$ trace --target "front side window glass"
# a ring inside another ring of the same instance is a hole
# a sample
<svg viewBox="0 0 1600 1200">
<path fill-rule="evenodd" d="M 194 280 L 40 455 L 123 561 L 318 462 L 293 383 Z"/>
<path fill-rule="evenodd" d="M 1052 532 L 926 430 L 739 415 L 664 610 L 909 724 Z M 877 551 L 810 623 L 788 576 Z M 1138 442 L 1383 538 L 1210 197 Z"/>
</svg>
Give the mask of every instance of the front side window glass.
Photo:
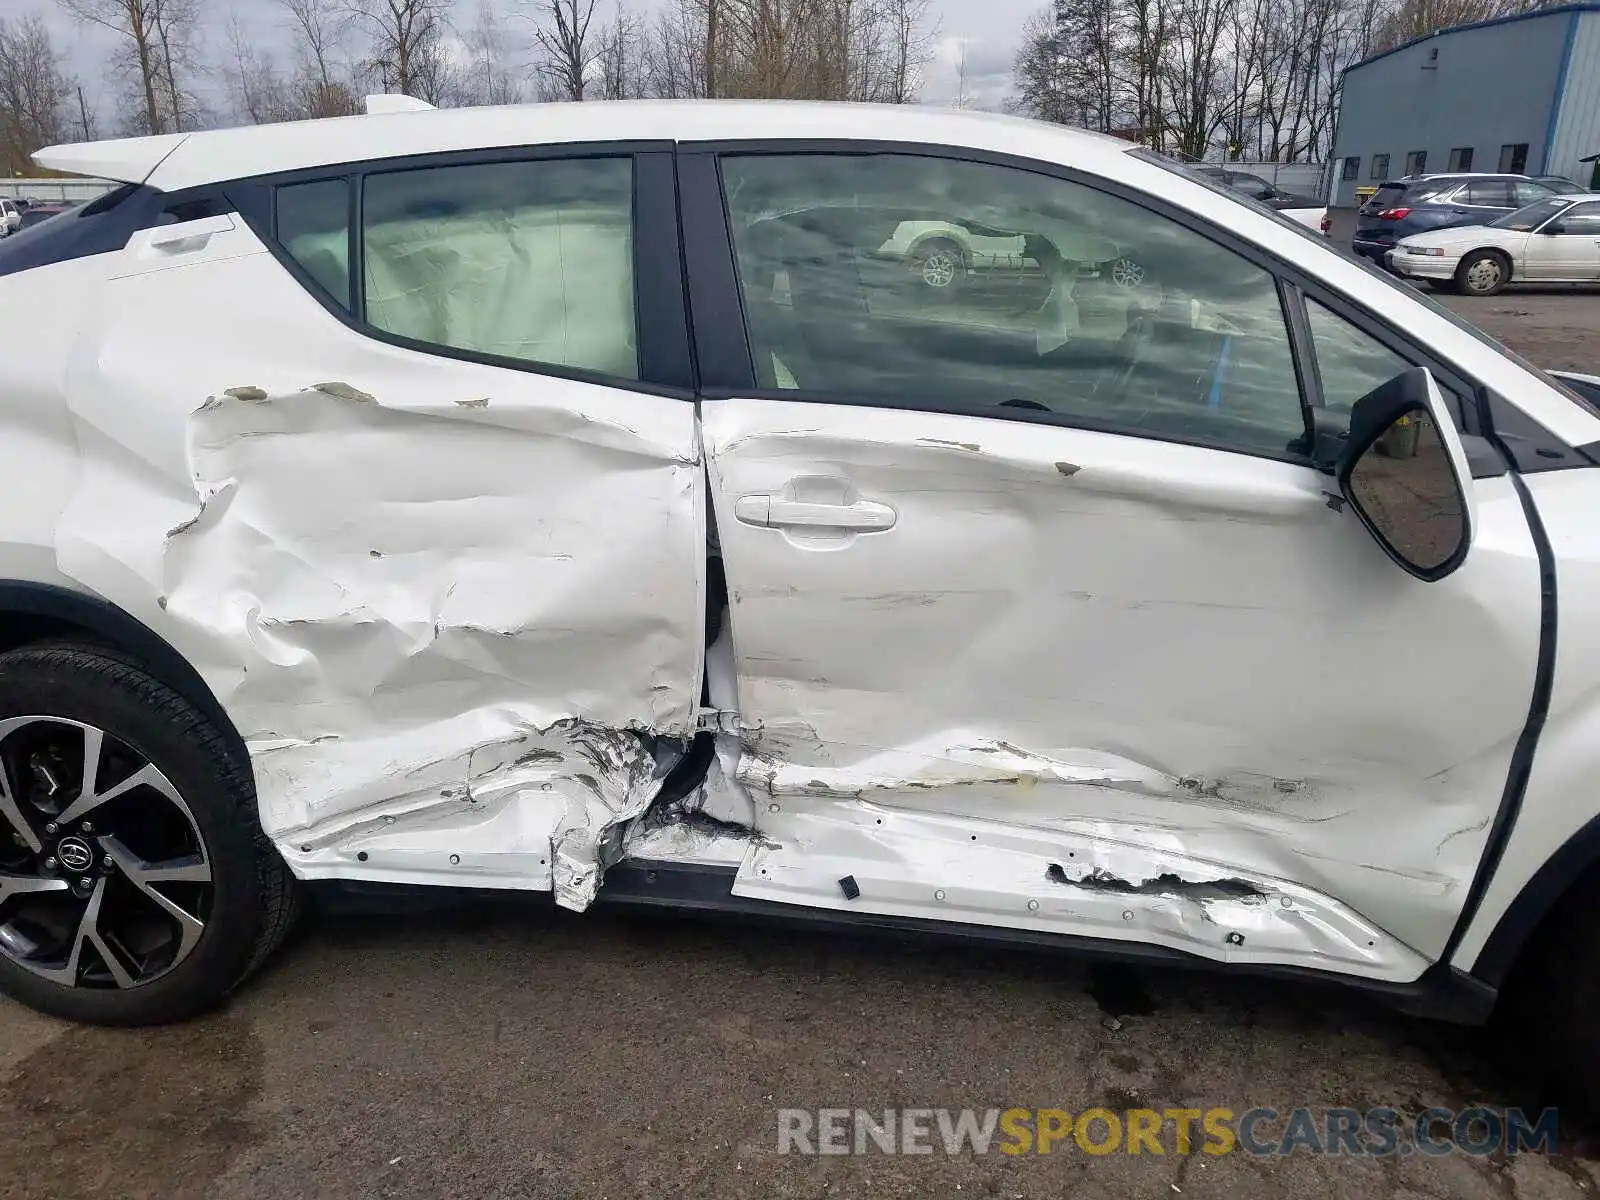
<svg viewBox="0 0 1600 1200">
<path fill-rule="evenodd" d="M 848 402 L 984 413 L 1002 406 L 1110 428 L 1283 456 L 1305 432 L 1304 414 L 1276 283 L 1268 272 L 1203 236 L 1136 203 L 1042 173 L 954 159 L 900 154 L 727 155 L 722 171 L 758 380 L 765 389 L 796 389 Z"/>
<path fill-rule="evenodd" d="M 1575 205 L 1564 214 L 1561 221 L 1564 234 L 1592 238 L 1600 237 L 1600 203 L 1583 203 Z"/>
<path fill-rule="evenodd" d="M 369 175 L 364 181 L 362 228 L 366 320 L 379 330 L 433 345 L 630 379 L 638 378 L 632 236 L 632 169 L 628 158 L 580 158 L 434 167 Z"/>
<path fill-rule="evenodd" d="M 1325 406 L 1330 410 L 1348 413 L 1357 400 L 1415 365 L 1361 329 L 1314 300 L 1307 299 L 1306 306 Z M 1459 395 L 1435 379 L 1451 413 L 1459 415 L 1461 402 Z"/>
</svg>

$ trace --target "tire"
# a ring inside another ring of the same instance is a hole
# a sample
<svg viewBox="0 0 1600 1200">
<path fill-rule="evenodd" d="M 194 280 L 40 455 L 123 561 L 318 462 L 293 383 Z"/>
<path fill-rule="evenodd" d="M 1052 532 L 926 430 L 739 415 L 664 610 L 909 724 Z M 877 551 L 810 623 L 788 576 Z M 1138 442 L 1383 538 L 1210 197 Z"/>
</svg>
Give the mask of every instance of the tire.
<svg viewBox="0 0 1600 1200">
<path fill-rule="evenodd" d="M 0 884 L 10 880 L 11 892 L 0 891 L 0 991 L 49 1015 L 85 1023 L 132 1026 L 179 1021 L 217 1005 L 272 953 L 290 931 L 299 909 L 296 881 L 259 826 L 250 765 L 197 707 L 135 662 L 111 650 L 71 642 L 28 646 L 0 655 L 0 767 L 9 782 L 10 810 L 0 809 Z M 91 745 L 99 748 L 86 807 L 83 762 Z"/>
<path fill-rule="evenodd" d="M 924 288 L 939 294 L 948 294 L 957 290 L 968 274 L 965 255 L 961 247 L 948 239 L 936 238 L 918 245 L 912 253 L 912 263 L 918 279 Z"/>
<path fill-rule="evenodd" d="M 1492 1022 L 1498 1051 L 1509 1067 L 1535 1076 L 1562 1101 L 1584 1107 L 1590 1115 L 1600 1115 L 1600 1025 L 1593 1017 L 1600 1008 L 1600 925 L 1593 920 L 1594 906 L 1600 903 L 1600 875 L 1592 874 L 1561 899 L 1520 955 L 1498 1001 Z"/>
<path fill-rule="evenodd" d="M 1486 297 L 1495 295 L 1510 281 L 1511 265 L 1508 259 L 1498 251 L 1487 250 L 1473 252 L 1462 259 L 1455 274 L 1455 286 L 1464 295 Z"/>
</svg>

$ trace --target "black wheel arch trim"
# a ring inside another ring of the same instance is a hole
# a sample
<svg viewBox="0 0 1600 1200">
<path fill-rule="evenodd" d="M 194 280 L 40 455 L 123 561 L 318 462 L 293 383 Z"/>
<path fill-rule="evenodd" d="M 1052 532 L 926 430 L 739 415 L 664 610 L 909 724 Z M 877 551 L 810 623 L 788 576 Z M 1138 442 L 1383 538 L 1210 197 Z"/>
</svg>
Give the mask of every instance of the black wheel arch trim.
<svg viewBox="0 0 1600 1200">
<path fill-rule="evenodd" d="M 212 722 L 244 764 L 250 761 L 242 736 L 200 674 L 180 652 L 153 630 L 120 607 L 100 597 L 52 584 L 17 580 L 0 580 L 0 649 L 9 650 L 46 637 L 70 636 L 71 629 L 101 640 L 135 660 L 193 704 Z M 16 624 L 41 623 L 18 641 L 11 636 Z"/>
<path fill-rule="evenodd" d="M 1488 986 L 1499 988 L 1516 965 L 1519 955 L 1544 920 L 1571 889 L 1600 863 L 1600 815 L 1596 815 L 1563 843 L 1525 883 L 1497 921 L 1471 967 L 1471 976 Z"/>
<path fill-rule="evenodd" d="M 1501 801 L 1492 817 L 1485 845 L 1455 926 L 1440 956 L 1440 962 L 1449 964 L 1476 917 L 1516 827 L 1532 769 L 1535 752 L 1548 715 L 1553 686 L 1557 642 L 1558 594 L 1553 550 L 1532 494 L 1518 472 L 1509 475 L 1522 507 L 1539 562 L 1541 603 L 1540 634 L 1534 681 L 1527 718 L 1513 750 Z M 1507 918 L 1523 904 L 1521 894 L 1503 916 L 1490 940 L 1496 943 L 1495 956 L 1509 966 L 1537 919 L 1520 929 L 1506 924 Z M 1487 943 L 1470 970 L 1474 979 L 1497 988 L 1506 970 L 1493 971 Z M 1553 901 L 1553 897 L 1537 909 L 1540 917 Z M 1594 846 L 1600 852 L 1600 830 Z"/>
</svg>

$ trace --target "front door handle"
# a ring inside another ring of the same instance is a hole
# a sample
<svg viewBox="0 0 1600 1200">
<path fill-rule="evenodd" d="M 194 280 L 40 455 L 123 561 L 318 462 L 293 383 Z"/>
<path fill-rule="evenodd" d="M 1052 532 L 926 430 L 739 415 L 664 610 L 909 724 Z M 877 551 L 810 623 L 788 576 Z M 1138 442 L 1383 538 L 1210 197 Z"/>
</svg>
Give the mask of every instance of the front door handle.
<svg viewBox="0 0 1600 1200">
<path fill-rule="evenodd" d="M 895 510 L 888 505 L 868 500 L 860 500 L 850 504 L 836 504 L 791 500 L 765 494 L 754 494 L 741 497 L 735 503 L 735 515 L 741 523 L 770 528 L 810 528 L 858 532 L 881 531 L 893 528 L 897 518 Z"/>
</svg>

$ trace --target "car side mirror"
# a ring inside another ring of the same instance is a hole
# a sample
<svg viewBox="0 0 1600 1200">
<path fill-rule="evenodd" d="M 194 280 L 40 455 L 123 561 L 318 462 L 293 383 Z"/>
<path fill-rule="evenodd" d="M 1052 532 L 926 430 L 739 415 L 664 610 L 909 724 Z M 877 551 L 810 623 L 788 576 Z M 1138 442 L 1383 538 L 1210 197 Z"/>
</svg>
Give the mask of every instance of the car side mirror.
<svg viewBox="0 0 1600 1200">
<path fill-rule="evenodd" d="M 1566 227 L 1561 221 L 1556 221 L 1548 224 L 1543 227 L 1540 232 L 1545 235 L 1558 235 L 1566 232 Z"/>
<path fill-rule="evenodd" d="M 1425 369 L 1415 368 L 1402 373 L 1357 401 L 1351 412 L 1350 431 L 1335 471 L 1341 492 L 1370 533 L 1395 563 L 1426 583 L 1441 580 L 1459 568 L 1467 557 L 1475 527 L 1475 512 L 1464 448 L 1432 378 Z"/>
</svg>

